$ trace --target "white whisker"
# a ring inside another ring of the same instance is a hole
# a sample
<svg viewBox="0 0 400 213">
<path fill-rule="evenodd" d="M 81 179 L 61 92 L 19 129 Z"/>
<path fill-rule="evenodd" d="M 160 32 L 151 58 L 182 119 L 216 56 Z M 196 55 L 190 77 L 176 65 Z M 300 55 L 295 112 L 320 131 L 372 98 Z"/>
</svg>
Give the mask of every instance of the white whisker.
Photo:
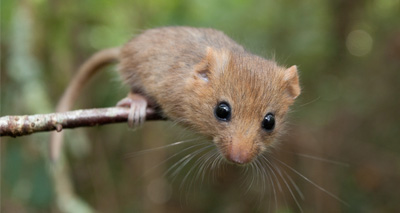
<svg viewBox="0 0 400 213">
<path fill-rule="evenodd" d="M 349 206 L 350 205 L 335 195 L 328 191 L 306 177 L 296 170 L 280 160 L 274 157 L 272 157 L 276 160 L 281 164 L 283 165 L 301 177 L 308 182 L 313 185 L 317 188 L 329 195 L 333 198 L 337 200 L 343 204 L 347 206 Z"/>
<path fill-rule="evenodd" d="M 176 178 L 178 173 L 189 163 L 192 159 L 204 150 L 209 147 L 213 145 L 209 145 L 205 147 L 203 147 L 190 154 L 188 154 L 192 156 L 186 157 L 184 158 L 187 159 L 183 161 L 180 165 L 174 172 L 174 173 L 171 174 L 172 177 L 174 177 L 172 181 Z"/>
<path fill-rule="evenodd" d="M 190 157 L 189 157 L 183 162 L 181 164 L 175 171 L 171 176 L 176 177 L 177 177 L 177 174 L 190 162 L 193 158 L 199 154 L 204 150 L 208 148 L 213 145 L 210 145 L 203 147 L 200 149 L 199 149 L 192 153 Z M 186 174 L 186 177 L 188 174 L 190 173 Z M 185 177 L 184 181 L 186 179 Z"/>
<path fill-rule="evenodd" d="M 171 170 L 182 162 L 187 158 L 194 153 L 191 153 L 187 155 L 182 158 L 169 168 L 164 174 L 164 176 L 168 176 L 167 175 Z M 170 159 L 175 156 L 178 155 L 178 154 L 193 148 L 196 147 L 203 145 L 205 144 L 196 144 L 191 146 L 187 148 L 186 148 L 178 153 L 175 154 L 167 159 L 167 160 Z"/>
<path fill-rule="evenodd" d="M 222 165 L 226 165 L 224 163 L 224 159 L 221 155 L 217 155 L 218 160 L 217 161 L 217 168 L 218 168 Z"/>
<path fill-rule="evenodd" d="M 329 159 L 319 157 L 306 154 L 298 153 L 294 153 L 297 155 L 301 157 L 317 160 L 319 160 L 319 161 L 333 164 L 345 167 L 349 167 L 349 164 L 342 162 Z"/>
<path fill-rule="evenodd" d="M 270 161 L 263 155 L 262 156 L 268 167 L 270 171 L 275 178 L 275 179 L 277 182 L 279 191 L 283 194 L 283 189 L 278 178 L 275 173 L 272 167 L 272 165 L 270 166 L 268 162 Z"/>
<path fill-rule="evenodd" d="M 253 163 L 250 164 L 251 172 L 252 175 L 250 175 L 251 177 L 251 181 L 246 191 L 245 190 L 245 194 L 249 192 L 252 186 L 254 181 L 254 176 L 256 175 L 253 175 L 254 174 L 255 166 Z"/>
<path fill-rule="evenodd" d="M 264 155 L 261 155 L 262 159 L 265 163 L 268 169 L 272 175 L 268 175 L 270 176 L 270 180 L 272 181 L 272 185 L 274 193 L 275 199 L 275 209 L 279 208 L 278 207 L 278 203 L 277 198 L 278 200 L 278 195 L 275 186 L 275 181 L 278 186 L 279 191 L 283 194 L 282 188 L 278 179 L 270 165 L 268 164 L 267 159 Z M 275 178 L 272 178 L 273 177 Z"/>
<path fill-rule="evenodd" d="M 314 99 L 299 106 L 297 107 L 300 108 L 310 104 L 315 102 L 321 98 L 320 96 Z"/>
<path fill-rule="evenodd" d="M 207 171 L 205 170 L 207 167 L 208 162 L 210 162 L 210 160 L 217 152 L 217 150 L 215 149 L 211 149 L 210 152 L 207 153 L 207 157 L 206 158 L 203 162 L 203 163 L 200 167 L 199 172 L 201 175 L 201 181 L 200 186 L 202 186 L 204 181 L 204 178 L 205 174 Z"/>
<path fill-rule="evenodd" d="M 285 170 L 282 170 L 284 174 L 288 177 L 289 180 L 295 188 L 298 194 L 303 201 L 305 200 L 305 198 L 303 194 L 298 186 L 293 180 L 290 176 L 290 174 L 289 176 Z"/>
<path fill-rule="evenodd" d="M 195 164 L 197 167 L 197 169 L 195 173 L 194 177 L 191 182 L 191 185 L 195 183 L 192 182 L 197 182 L 200 178 L 201 173 L 203 172 L 202 170 L 204 167 L 204 163 L 205 163 L 207 158 L 209 158 L 210 152 L 211 154 L 213 149 L 211 149 L 209 150 L 195 162 Z"/>
<path fill-rule="evenodd" d="M 200 144 L 196 144 L 188 147 L 182 150 L 181 150 L 173 155 L 164 160 L 151 168 L 147 170 L 146 171 L 144 175 L 142 176 L 144 176 L 160 166 L 173 158 L 182 153 L 193 148 L 200 146 L 205 144 L 206 143 L 202 143 Z"/>
<path fill-rule="evenodd" d="M 128 158 L 137 157 L 135 156 L 141 155 L 146 153 L 163 149 L 168 148 L 170 147 L 179 145 L 190 142 L 196 142 L 194 141 L 201 139 L 199 138 L 193 138 L 195 139 L 190 139 L 176 142 L 174 143 L 159 147 L 148 149 L 132 153 L 126 155 L 125 157 Z M 205 143 L 204 141 L 203 143 Z"/>
<path fill-rule="evenodd" d="M 277 171 L 279 175 L 282 179 L 284 182 L 284 183 L 289 191 L 292 197 L 300 211 L 301 212 L 303 212 L 303 210 L 297 199 L 292 190 L 290 186 L 287 182 L 285 177 L 282 174 L 281 169 L 280 171 L 279 166 L 275 165 L 276 166 L 272 165 L 272 163 L 267 159 L 266 158 L 267 162 L 271 165 L 271 167 L 275 169 L 275 171 Z"/>
<path fill-rule="evenodd" d="M 204 155 L 198 158 L 192 166 L 188 172 L 185 176 L 182 182 L 184 183 L 194 169 L 197 168 L 198 165 L 206 155 L 204 153 Z M 194 178 L 193 178 L 189 186 L 188 192 L 189 190 L 190 192 L 190 188 L 192 187 L 190 187 L 193 183 Z M 208 146 L 204 148 L 210 148 L 212 145 Z M 207 151 L 206 154 L 209 152 L 211 151 Z"/>
<path fill-rule="evenodd" d="M 214 154 L 212 154 L 208 160 L 207 165 L 205 165 L 205 167 L 210 168 L 210 169 L 212 172 L 211 167 L 211 166 L 213 162 L 217 157 L 219 153 L 218 152 L 215 148 L 214 150 L 215 150 Z M 203 182 L 205 177 L 205 173 L 203 173 L 202 176 L 202 182 Z"/>
<path fill-rule="evenodd" d="M 275 210 L 278 208 L 277 203 L 277 196 L 274 182 L 271 175 L 266 171 L 264 172 L 267 174 L 268 178 L 270 181 L 273 192 L 273 194 L 275 202 Z M 267 165 L 268 167 L 268 164 Z"/>
<path fill-rule="evenodd" d="M 215 169 L 219 163 L 221 156 L 222 155 L 217 154 L 214 159 L 211 163 L 210 165 L 211 167 L 210 166 L 211 171 L 213 171 L 214 176 L 211 178 L 213 178 L 212 181 L 215 181 L 216 177 L 216 175 L 217 175 L 220 173 L 216 174 L 215 170 L 216 171 L 219 172 L 219 171 Z"/>
<path fill-rule="evenodd" d="M 259 199 L 259 203 L 261 206 L 262 200 L 265 196 L 266 192 L 266 185 L 265 178 L 268 178 L 265 172 L 264 168 L 258 158 L 256 158 L 254 162 L 257 168 L 257 174 L 260 178 L 262 192 L 261 195 Z"/>
</svg>

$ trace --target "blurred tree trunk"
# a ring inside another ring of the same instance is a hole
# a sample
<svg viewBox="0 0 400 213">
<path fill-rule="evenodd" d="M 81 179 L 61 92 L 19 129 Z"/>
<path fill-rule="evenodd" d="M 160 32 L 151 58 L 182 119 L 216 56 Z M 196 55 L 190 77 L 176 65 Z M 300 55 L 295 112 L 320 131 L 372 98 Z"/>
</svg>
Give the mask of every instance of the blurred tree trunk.
<svg viewBox="0 0 400 213">
<path fill-rule="evenodd" d="M 25 108 L 19 111 L 34 113 L 52 111 L 52 109 L 45 84 L 42 77 L 44 74 L 39 62 L 34 53 L 34 48 L 37 40 L 35 36 L 41 33 L 36 31 L 35 24 L 36 18 L 32 12 L 32 1 L 20 1 L 15 14 L 13 23 L 14 33 L 10 49 L 11 54 L 10 65 L 8 70 L 10 78 L 17 82 L 21 86 L 22 94 L 14 94 L 19 96 L 19 104 L 14 104 Z M 56 195 L 57 207 L 61 212 L 92 212 L 92 209 L 75 195 L 68 167 L 68 163 L 62 158 L 58 164 L 54 164 L 47 162 L 49 174 L 53 182 L 53 188 Z M 37 149 L 39 146 L 43 159 L 48 159 L 48 150 L 46 142 L 40 144 L 34 143 Z M 40 135 L 41 141 L 49 141 L 44 139 L 45 135 Z M 31 146 L 29 142 L 25 144 Z"/>
</svg>

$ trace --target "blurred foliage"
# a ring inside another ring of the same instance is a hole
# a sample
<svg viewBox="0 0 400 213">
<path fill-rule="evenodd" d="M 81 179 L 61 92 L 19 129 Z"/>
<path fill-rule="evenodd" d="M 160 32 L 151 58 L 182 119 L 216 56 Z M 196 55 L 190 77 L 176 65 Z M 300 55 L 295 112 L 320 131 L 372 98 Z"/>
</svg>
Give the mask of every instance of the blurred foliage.
<svg viewBox="0 0 400 213">
<path fill-rule="evenodd" d="M 295 64 L 300 68 L 303 91 L 291 115 L 291 125 L 287 135 L 281 139 L 280 148 L 274 151 L 275 155 L 313 181 L 346 202 L 348 206 L 331 197 L 290 170 L 281 165 L 297 184 L 306 199 L 301 200 L 293 186 L 291 187 L 304 212 L 400 212 L 400 186 L 400 54 L 400 0 L 311 0 L 301 1 L 289 0 L 277 1 L 267 0 L 231 1 L 193 0 L 185 1 L 137 0 L 133 1 L 115 0 L 56 1 L 42 0 L 1 0 L 1 115 L 46 113 L 51 111 L 79 65 L 97 50 L 123 44 L 144 29 L 162 26 L 185 25 L 220 29 L 253 52 L 268 58 L 275 58 L 279 63 L 287 66 Z M 168 122 L 151 122 L 139 131 L 132 132 L 123 124 L 67 131 L 67 151 L 72 179 L 77 194 L 90 205 L 101 212 L 245 212 L 256 211 L 299 212 L 296 202 L 282 180 L 282 193 L 276 184 L 279 206 L 275 207 L 272 187 L 265 191 L 255 184 L 246 194 L 240 186 L 240 168 L 229 167 L 218 175 L 215 181 L 201 185 L 193 182 L 190 189 L 182 183 L 191 166 L 183 168 L 175 180 L 162 175 L 189 152 L 169 158 L 186 147 L 182 146 L 175 149 L 168 148 L 125 157 L 138 151 L 160 146 L 184 139 L 196 137 Z M 20 138 L 1 138 L 1 212 L 58 212 L 49 173 L 46 152 L 49 133 L 42 133 Z M 83 92 L 77 106 L 82 107 L 99 107 L 112 106 L 127 93 L 127 88 L 122 87 L 112 66 L 108 71 L 96 76 Z M 349 167 L 326 163 L 328 158 L 348 163 Z M 314 156 L 314 160 L 304 156 Z"/>
</svg>

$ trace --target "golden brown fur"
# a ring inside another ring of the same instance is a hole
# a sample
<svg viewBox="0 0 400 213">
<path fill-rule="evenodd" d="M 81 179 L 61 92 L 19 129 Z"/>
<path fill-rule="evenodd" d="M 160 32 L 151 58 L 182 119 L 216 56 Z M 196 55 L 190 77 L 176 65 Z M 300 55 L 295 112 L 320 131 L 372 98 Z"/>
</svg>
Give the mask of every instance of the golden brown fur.
<svg viewBox="0 0 400 213">
<path fill-rule="evenodd" d="M 131 86 L 133 91 L 142 93 L 160 106 L 165 116 L 172 120 L 177 120 L 184 125 L 213 138 L 224 156 L 233 149 L 248 150 L 249 158 L 253 158 L 268 147 L 282 130 L 286 112 L 300 92 L 296 67 L 288 69 L 279 66 L 273 61 L 267 60 L 249 53 L 241 46 L 219 31 L 211 29 L 183 27 L 166 27 L 146 31 L 129 42 L 121 51 L 120 72 L 127 84 Z M 219 101 L 228 101 L 231 105 L 233 114 L 231 122 L 220 122 L 214 116 L 214 108 Z M 261 130 L 261 121 L 268 111 L 274 113 L 277 120 L 276 128 L 271 134 Z M 208 82 L 200 77 L 205 74 L 209 80 Z"/>
<path fill-rule="evenodd" d="M 126 84 L 130 87 L 132 93 L 139 93 L 152 103 L 160 107 L 164 116 L 194 130 L 212 138 L 224 156 L 239 155 L 243 157 L 243 162 L 247 163 L 270 146 L 278 135 L 283 131 L 286 112 L 300 92 L 296 65 L 287 69 L 278 65 L 273 61 L 264 59 L 247 52 L 243 48 L 221 32 L 213 29 L 184 27 L 163 27 L 165 28 L 150 29 L 135 37 L 122 48 L 119 57 L 119 71 Z M 214 109 L 221 100 L 229 103 L 232 109 L 232 116 L 230 122 L 222 122 L 214 117 Z M 272 132 L 264 131 L 261 127 L 261 123 L 266 113 L 275 113 L 276 127 Z"/>
</svg>

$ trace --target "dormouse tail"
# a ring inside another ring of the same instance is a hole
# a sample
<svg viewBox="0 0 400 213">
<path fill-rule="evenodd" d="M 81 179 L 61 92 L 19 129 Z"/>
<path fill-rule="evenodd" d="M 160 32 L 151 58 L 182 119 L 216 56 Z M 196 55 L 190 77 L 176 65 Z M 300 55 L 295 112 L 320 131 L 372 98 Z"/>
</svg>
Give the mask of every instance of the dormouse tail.
<svg viewBox="0 0 400 213">
<path fill-rule="evenodd" d="M 79 69 L 77 73 L 68 86 L 62 97 L 57 105 L 56 112 L 64 112 L 68 111 L 72 108 L 73 104 L 80 93 L 83 87 L 94 74 L 102 67 L 118 60 L 120 52 L 120 47 L 113 48 L 102 50 L 96 53 L 83 64 Z M 50 140 L 50 156 L 53 161 L 58 160 L 62 146 L 63 140 L 63 136 L 62 132 L 52 132 Z"/>
</svg>

